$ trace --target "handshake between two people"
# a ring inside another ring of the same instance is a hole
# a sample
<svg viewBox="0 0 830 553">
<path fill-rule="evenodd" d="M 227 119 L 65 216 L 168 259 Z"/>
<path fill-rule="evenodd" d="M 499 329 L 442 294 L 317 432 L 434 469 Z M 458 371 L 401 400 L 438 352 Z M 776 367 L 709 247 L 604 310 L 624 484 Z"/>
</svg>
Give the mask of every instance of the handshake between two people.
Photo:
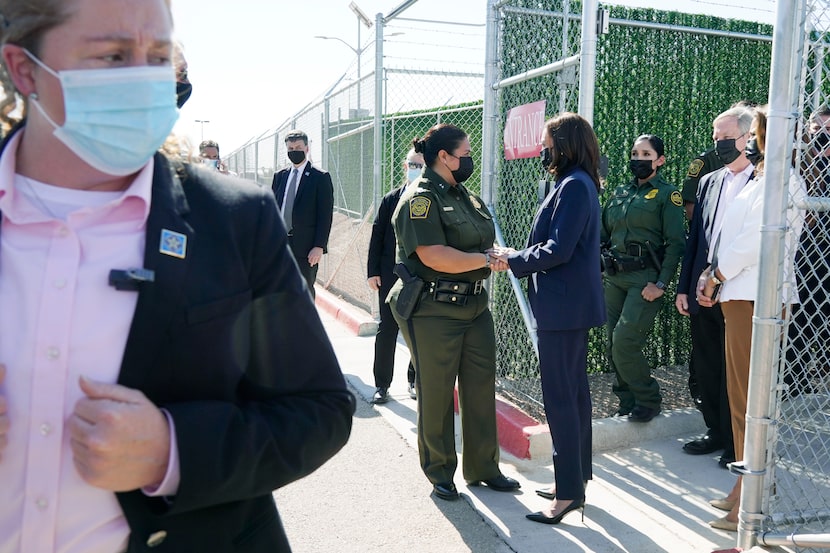
<svg viewBox="0 0 830 553">
<path fill-rule="evenodd" d="M 494 247 L 487 249 L 486 252 L 490 257 L 490 269 L 496 272 L 503 272 L 509 270 L 510 268 L 507 260 L 510 254 L 515 253 L 516 250 L 508 247 L 494 246 Z"/>
</svg>

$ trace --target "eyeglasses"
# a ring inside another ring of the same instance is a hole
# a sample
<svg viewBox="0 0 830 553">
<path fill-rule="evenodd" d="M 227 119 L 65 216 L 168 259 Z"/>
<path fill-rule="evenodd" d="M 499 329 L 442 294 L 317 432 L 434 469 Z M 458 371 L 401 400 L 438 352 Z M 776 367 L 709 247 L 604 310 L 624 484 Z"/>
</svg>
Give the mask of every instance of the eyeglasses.
<svg viewBox="0 0 830 553">
<path fill-rule="evenodd" d="M 411 169 L 422 169 L 424 165 L 420 163 L 412 162 L 407 162 L 408 168 Z"/>
</svg>

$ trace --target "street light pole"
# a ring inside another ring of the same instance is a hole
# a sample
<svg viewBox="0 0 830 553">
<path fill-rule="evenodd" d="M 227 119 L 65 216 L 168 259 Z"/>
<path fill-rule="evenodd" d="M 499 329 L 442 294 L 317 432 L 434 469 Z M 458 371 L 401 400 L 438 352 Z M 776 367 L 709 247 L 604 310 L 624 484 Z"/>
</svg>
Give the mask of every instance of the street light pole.
<svg viewBox="0 0 830 553">
<path fill-rule="evenodd" d="M 360 116 L 361 102 L 361 56 L 367 47 L 361 47 L 361 25 L 365 25 L 369 29 L 373 24 L 372 20 L 357 6 L 355 2 L 350 2 L 349 7 L 357 17 L 357 47 L 352 46 L 344 40 L 338 37 L 324 36 L 317 35 L 313 38 L 328 40 L 335 40 L 340 42 L 347 46 L 356 56 L 357 68 L 357 105 L 356 114 Z"/>
<path fill-rule="evenodd" d="M 350 10 L 356 15 L 357 21 L 357 44 L 358 48 L 356 52 L 357 58 L 357 116 L 360 117 L 361 103 L 361 54 L 363 50 L 361 47 L 361 25 L 365 25 L 367 29 L 371 28 L 373 24 L 372 20 L 364 13 L 354 1 L 351 1 L 349 5 Z"/>
<path fill-rule="evenodd" d="M 211 122 L 208 120 L 198 120 L 198 119 L 194 122 L 200 123 L 201 129 L 201 140 L 203 143 L 204 139 L 204 124 L 209 123 Z"/>
</svg>

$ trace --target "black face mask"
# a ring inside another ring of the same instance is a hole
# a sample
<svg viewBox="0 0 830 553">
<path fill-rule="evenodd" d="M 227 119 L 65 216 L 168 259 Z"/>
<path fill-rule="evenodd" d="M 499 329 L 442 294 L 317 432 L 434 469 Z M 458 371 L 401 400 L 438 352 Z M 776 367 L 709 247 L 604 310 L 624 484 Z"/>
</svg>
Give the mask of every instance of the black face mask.
<svg viewBox="0 0 830 553">
<path fill-rule="evenodd" d="M 474 170 L 473 158 L 469 156 L 463 156 L 458 158 L 460 163 L 458 169 L 451 171 L 453 177 L 457 183 L 463 183 L 471 176 Z"/>
<path fill-rule="evenodd" d="M 295 165 L 299 165 L 305 160 L 306 156 L 304 151 L 299 151 L 294 150 L 286 152 L 290 161 Z"/>
<path fill-rule="evenodd" d="M 648 178 L 655 171 L 652 167 L 652 160 L 635 160 L 633 159 L 629 161 L 629 168 L 632 173 L 637 179 L 644 180 Z"/>
<path fill-rule="evenodd" d="M 192 84 L 188 82 L 176 82 L 177 106 L 180 110 L 192 94 Z"/>
<path fill-rule="evenodd" d="M 553 159 L 549 148 L 545 148 L 540 151 L 541 162 L 542 166 L 545 171 L 549 171 L 553 162 Z"/>
<path fill-rule="evenodd" d="M 744 153 L 747 158 L 753 165 L 757 165 L 764 158 L 764 154 L 760 150 L 758 147 L 757 140 L 754 138 L 748 140 Z"/>
<path fill-rule="evenodd" d="M 724 165 L 728 165 L 736 160 L 742 154 L 736 147 L 736 139 L 725 139 L 716 141 L 716 154 Z"/>
</svg>

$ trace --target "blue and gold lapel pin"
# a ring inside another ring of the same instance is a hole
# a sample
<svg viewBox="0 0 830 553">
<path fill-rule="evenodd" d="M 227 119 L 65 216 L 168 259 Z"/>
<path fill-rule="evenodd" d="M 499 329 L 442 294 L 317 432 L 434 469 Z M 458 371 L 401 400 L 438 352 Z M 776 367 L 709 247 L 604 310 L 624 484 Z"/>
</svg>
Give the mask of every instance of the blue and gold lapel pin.
<svg viewBox="0 0 830 553">
<path fill-rule="evenodd" d="M 185 258 L 186 252 L 187 236 L 183 234 L 166 229 L 162 229 L 160 243 L 160 253 L 181 259 Z"/>
</svg>

